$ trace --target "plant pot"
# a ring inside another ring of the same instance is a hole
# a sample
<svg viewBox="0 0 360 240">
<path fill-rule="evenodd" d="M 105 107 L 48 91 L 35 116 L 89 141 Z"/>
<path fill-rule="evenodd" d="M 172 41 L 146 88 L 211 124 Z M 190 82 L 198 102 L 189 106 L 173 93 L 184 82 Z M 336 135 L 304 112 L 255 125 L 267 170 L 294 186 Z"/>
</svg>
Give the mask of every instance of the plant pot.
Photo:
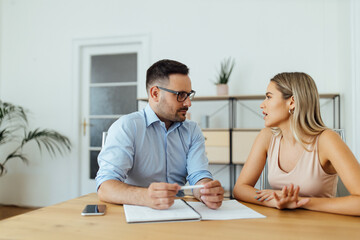
<svg viewBox="0 0 360 240">
<path fill-rule="evenodd" d="M 216 85 L 217 91 L 217 95 L 220 96 L 224 96 L 228 95 L 228 85 L 226 84 L 218 84 Z"/>
</svg>

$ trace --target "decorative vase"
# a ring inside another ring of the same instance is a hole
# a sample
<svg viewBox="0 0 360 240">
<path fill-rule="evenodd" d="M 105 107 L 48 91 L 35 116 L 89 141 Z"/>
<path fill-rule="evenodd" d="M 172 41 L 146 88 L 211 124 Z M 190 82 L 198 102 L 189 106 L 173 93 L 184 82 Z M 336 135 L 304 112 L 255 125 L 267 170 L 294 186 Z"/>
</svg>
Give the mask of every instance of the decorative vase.
<svg viewBox="0 0 360 240">
<path fill-rule="evenodd" d="M 224 96 L 228 95 L 228 85 L 226 84 L 218 84 L 216 85 L 217 89 L 217 95 L 220 96 Z"/>
</svg>

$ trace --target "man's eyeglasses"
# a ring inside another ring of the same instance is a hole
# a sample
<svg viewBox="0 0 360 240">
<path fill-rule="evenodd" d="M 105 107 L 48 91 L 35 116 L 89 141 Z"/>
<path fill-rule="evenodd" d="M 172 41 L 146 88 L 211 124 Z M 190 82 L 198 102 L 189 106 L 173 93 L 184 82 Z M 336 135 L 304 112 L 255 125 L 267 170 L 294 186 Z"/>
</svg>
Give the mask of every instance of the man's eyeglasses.
<svg viewBox="0 0 360 240">
<path fill-rule="evenodd" d="M 193 90 L 189 91 L 191 92 L 179 91 L 181 92 L 171 90 L 169 89 L 157 86 L 156 87 L 160 89 L 177 95 L 177 101 L 179 102 L 183 102 L 189 97 L 190 100 L 192 100 L 195 95 L 196 92 Z"/>
</svg>

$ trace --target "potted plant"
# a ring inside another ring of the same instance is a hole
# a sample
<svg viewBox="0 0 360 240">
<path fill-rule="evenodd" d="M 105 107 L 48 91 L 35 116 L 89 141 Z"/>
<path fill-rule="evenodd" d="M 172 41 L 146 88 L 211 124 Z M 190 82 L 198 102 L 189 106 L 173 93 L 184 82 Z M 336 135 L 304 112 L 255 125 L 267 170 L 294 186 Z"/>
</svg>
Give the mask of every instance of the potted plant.
<svg viewBox="0 0 360 240">
<path fill-rule="evenodd" d="M 7 172 L 6 165 L 10 160 L 19 159 L 25 163 L 29 163 L 29 160 L 23 152 L 24 146 L 31 142 L 36 142 L 39 150 L 45 149 L 51 156 L 55 156 L 58 153 L 62 154 L 64 149 L 66 151 L 71 151 L 71 142 L 67 137 L 53 130 L 43 129 L 28 130 L 28 122 L 25 110 L 20 106 L 14 105 L 10 103 L 2 102 L 0 99 L 0 148 L 8 145 L 11 149 L 8 154 L 4 154 L 4 150 L 0 156 L 0 177 Z"/>
<path fill-rule="evenodd" d="M 235 64 L 235 60 L 233 60 L 230 56 L 228 59 L 224 59 L 221 63 L 220 72 L 219 72 L 215 83 L 217 87 L 217 95 L 228 95 L 228 85 L 227 85 L 234 66 Z"/>
</svg>

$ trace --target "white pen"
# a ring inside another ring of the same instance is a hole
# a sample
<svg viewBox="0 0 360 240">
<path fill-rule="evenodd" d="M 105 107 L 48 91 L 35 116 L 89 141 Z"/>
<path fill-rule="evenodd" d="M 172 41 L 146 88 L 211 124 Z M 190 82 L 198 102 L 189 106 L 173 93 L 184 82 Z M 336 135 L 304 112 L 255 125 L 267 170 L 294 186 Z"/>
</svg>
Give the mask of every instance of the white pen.
<svg viewBox="0 0 360 240">
<path fill-rule="evenodd" d="M 190 189 L 202 188 L 205 186 L 203 185 L 193 185 L 189 186 L 183 186 L 179 189 L 181 190 Z"/>
</svg>

